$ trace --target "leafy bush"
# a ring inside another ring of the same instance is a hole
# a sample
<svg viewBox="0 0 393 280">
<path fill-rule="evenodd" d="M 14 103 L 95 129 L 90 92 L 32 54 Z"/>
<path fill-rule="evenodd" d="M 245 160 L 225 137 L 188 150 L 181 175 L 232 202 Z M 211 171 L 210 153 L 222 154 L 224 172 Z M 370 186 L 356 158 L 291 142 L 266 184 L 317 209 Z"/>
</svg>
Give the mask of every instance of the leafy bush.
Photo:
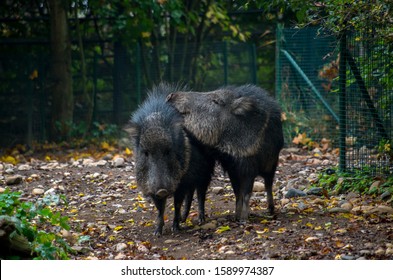
<svg viewBox="0 0 393 280">
<path fill-rule="evenodd" d="M 61 197 L 53 195 L 44 198 L 34 204 L 29 202 L 22 202 L 20 199 L 20 193 L 7 190 L 0 194 L 0 215 L 10 216 L 15 223 L 17 233 L 25 237 L 28 241 L 30 245 L 32 258 L 37 259 L 45 259 L 49 260 L 58 259 L 69 259 L 68 254 L 73 251 L 65 239 L 59 233 L 61 229 L 69 230 L 68 217 L 62 215 L 58 212 L 53 212 L 50 207 L 50 204 L 57 200 L 61 199 Z M 44 230 L 46 228 L 55 229 L 56 232 L 48 232 Z M 18 258 L 18 256 L 1 256 L 8 258 Z"/>
</svg>

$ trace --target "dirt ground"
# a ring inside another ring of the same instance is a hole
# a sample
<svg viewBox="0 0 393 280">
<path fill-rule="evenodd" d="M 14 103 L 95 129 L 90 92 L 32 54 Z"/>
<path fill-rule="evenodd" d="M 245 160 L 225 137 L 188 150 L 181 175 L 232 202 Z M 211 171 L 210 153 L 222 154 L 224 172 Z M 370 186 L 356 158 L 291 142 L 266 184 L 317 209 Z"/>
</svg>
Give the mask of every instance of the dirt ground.
<svg viewBox="0 0 393 280">
<path fill-rule="evenodd" d="M 275 180 L 274 191 L 277 217 L 268 217 L 266 199 L 261 178 L 256 183 L 251 203 L 251 215 L 248 223 L 240 224 L 234 221 L 235 200 L 229 181 L 218 166 L 208 192 L 206 203 L 206 223 L 197 225 L 197 203 L 195 198 L 189 218 L 179 233 L 173 234 L 171 228 L 173 215 L 172 198 L 168 202 L 163 236 L 157 237 L 153 235 L 156 211 L 152 203 L 141 195 L 135 183 L 132 156 L 107 154 L 98 158 L 81 156 L 79 160 L 67 159 L 37 159 L 32 156 L 29 160 L 13 165 L 0 162 L 0 187 L 22 192 L 22 199 L 33 201 L 52 195 L 64 195 L 68 203 L 57 202 L 52 207 L 70 217 L 71 230 L 61 232 L 77 252 L 71 259 L 343 259 L 393 259 L 393 212 L 391 201 L 352 193 L 332 195 L 317 189 L 309 191 L 319 174 L 337 165 L 337 159 L 333 151 L 323 154 L 296 148 L 282 150 Z M 302 190 L 308 195 L 288 198 L 284 195 L 291 189 Z M 76 241 L 82 236 L 90 236 L 83 244 Z M 19 183 L 10 182 L 9 177 L 21 177 Z"/>
</svg>

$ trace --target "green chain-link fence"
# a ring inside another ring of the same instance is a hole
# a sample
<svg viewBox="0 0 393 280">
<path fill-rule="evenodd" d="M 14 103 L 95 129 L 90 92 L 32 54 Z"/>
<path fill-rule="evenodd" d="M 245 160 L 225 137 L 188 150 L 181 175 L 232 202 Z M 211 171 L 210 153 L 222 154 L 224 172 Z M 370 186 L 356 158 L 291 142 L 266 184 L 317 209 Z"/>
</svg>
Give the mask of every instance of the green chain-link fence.
<svg viewBox="0 0 393 280">
<path fill-rule="evenodd" d="M 286 29 L 279 27 L 277 33 L 276 86 L 276 94 L 280 100 L 286 114 L 285 131 L 287 141 L 291 142 L 295 136 L 302 134 L 304 139 L 311 139 L 317 142 L 323 138 L 330 140 L 334 147 L 340 147 L 340 169 L 350 171 L 357 169 L 368 170 L 374 173 L 392 173 L 393 154 L 391 145 L 393 138 L 392 132 L 393 121 L 392 117 L 393 105 L 393 66 L 392 62 L 393 48 L 391 44 L 365 34 L 354 34 L 348 35 L 341 41 L 320 28 Z"/>
</svg>

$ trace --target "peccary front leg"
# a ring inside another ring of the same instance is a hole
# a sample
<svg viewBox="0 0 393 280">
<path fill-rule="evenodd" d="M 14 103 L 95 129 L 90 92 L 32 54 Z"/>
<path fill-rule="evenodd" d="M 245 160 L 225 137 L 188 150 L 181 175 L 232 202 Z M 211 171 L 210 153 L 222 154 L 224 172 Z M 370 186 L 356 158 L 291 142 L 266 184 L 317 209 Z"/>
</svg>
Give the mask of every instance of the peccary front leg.
<svg viewBox="0 0 393 280">
<path fill-rule="evenodd" d="M 156 227 L 154 233 L 154 235 L 159 236 L 161 237 L 164 224 L 164 215 L 166 202 L 166 198 L 162 198 L 152 197 L 155 205 L 158 211 L 158 214 L 156 220 Z"/>
<path fill-rule="evenodd" d="M 179 192 L 176 192 L 174 196 L 174 217 L 173 221 L 172 230 L 175 234 L 176 233 L 180 231 L 180 227 L 181 211 L 181 207 L 185 197 L 185 195 Z"/>
</svg>

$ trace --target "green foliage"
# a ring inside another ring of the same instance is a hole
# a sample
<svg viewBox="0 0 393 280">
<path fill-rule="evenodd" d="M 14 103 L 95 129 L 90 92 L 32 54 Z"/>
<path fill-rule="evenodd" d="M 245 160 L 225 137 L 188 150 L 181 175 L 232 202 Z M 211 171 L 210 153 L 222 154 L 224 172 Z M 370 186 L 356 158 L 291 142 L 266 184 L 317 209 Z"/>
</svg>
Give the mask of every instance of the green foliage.
<svg viewBox="0 0 393 280">
<path fill-rule="evenodd" d="M 11 192 L 8 188 L 5 192 L 0 194 L 0 215 L 6 215 L 15 218 L 21 222 L 17 226 L 17 231 L 28 239 L 31 245 L 32 251 L 32 255 L 36 259 L 44 259 L 48 260 L 59 259 L 69 259 L 69 254 L 72 250 L 67 241 L 63 239 L 59 233 L 62 229 L 66 230 L 70 229 L 67 216 L 62 216 L 60 212 L 53 212 L 50 207 L 50 205 L 64 199 L 64 197 L 60 197 L 56 195 L 50 195 L 34 204 L 29 202 L 22 202 L 20 199 L 20 192 Z M 44 230 L 47 227 L 55 228 L 56 232 L 48 232 Z"/>
<path fill-rule="evenodd" d="M 383 178 L 377 178 L 369 174 L 372 174 L 366 170 L 358 170 L 352 173 L 342 173 L 337 170 L 333 170 L 329 169 L 330 172 L 320 173 L 317 182 L 312 186 L 317 187 L 321 187 L 328 191 L 332 191 L 336 193 L 345 193 L 350 191 L 357 192 L 362 194 L 375 195 L 379 195 L 387 191 L 393 194 L 393 178 L 389 177 Z M 381 181 L 381 184 L 377 186 L 373 186 L 373 183 L 377 181 Z"/>
</svg>

